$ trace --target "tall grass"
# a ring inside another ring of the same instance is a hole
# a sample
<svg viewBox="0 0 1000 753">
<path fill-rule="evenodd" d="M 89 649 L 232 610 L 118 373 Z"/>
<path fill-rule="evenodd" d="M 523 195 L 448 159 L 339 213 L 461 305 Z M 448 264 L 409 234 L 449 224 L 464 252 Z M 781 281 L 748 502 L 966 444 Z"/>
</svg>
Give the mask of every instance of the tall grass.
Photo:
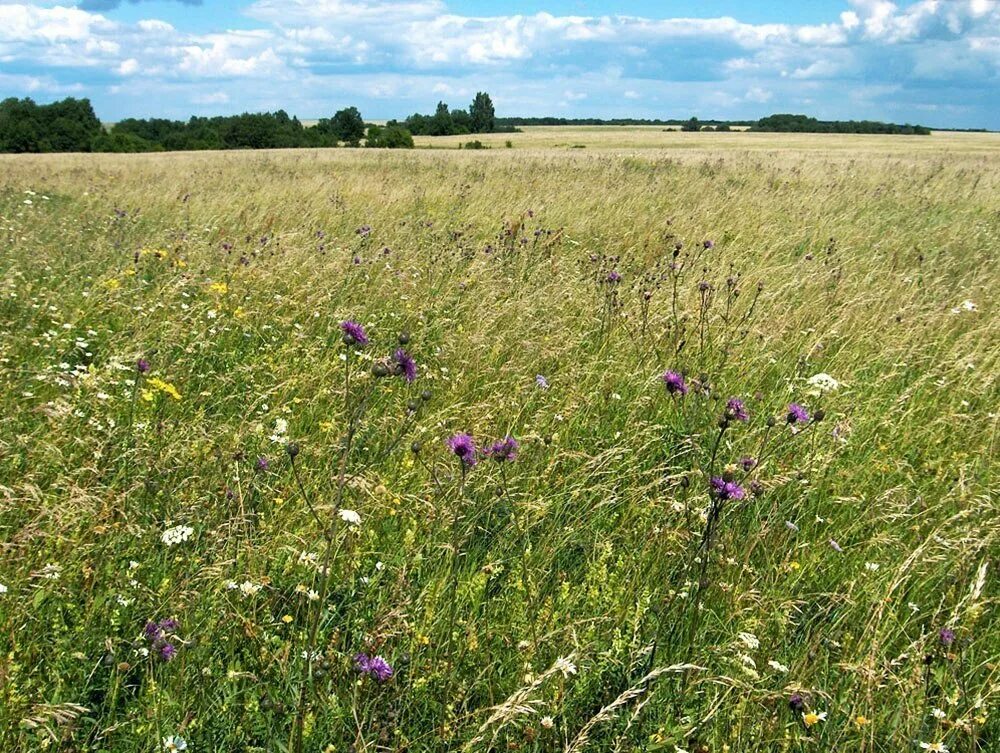
<svg viewBox="0 0 1000 753">
<path fill-rule="evenodd" d="M 718 152 L 316 152 L 0 158 L 0 375 L 5 422 L 0 437 L 0 749 L 148 751 L 186 744 L 189 750 L 732 750 L 920 750 L 921 743 L 972 753 L 1000 745 L 997 586 L 1000 527 L 996 476 L 1000 323 L 994 303 L 1000 243 L 1000 154 L 987 135 L 947 154 L 900 154 L 895 142 L 828 137 L 815 152 L 773 136 L 772 151 L 735 144 Z M 466 431 L 483 447 L 510 434 L 521 444 L 515 461 L 463 465 L 444 441 Z M 413 385 L 391 373 L 400 335 L 420 367 Z M 394 671 L 388 680 L 358 671 L 358 654 L 383 657 Z M 372 344 L 344 343 L 342 321 L 363 324 Z M 669 394 L 660 376 L 668 368 L 684 374 L 688 394 Z M 742 500 L 711 495 L 713 476 L 743 487 Z M 728 398 L 742 398 L 750 420 L 725 419 Z M 790 402 L 806 406 L 808 422 L 787 423 Z M 836 390 L 809 379 L 828 373 Z"/>
</svg>

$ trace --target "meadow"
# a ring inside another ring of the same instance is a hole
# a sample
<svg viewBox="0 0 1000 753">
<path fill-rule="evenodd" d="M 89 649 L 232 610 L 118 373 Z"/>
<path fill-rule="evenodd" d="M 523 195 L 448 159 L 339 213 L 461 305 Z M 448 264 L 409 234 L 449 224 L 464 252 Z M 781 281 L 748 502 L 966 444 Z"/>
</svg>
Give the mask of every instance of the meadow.
<svg viewBox="0 0 1000 753">
<path fill-rule="evenodd" d="M 535 129 L 485 138 L 495 149 L 458 152 L 459 138 L 416 141 L 439 149 L 0 156 L 0 751 L 396 751 L 981 752 L 1000 750 L 1000 496 L 998 492 L 1000 135 L 961 134 L 903 137 L 669 133 L 654 129 Z"/>
</svg>

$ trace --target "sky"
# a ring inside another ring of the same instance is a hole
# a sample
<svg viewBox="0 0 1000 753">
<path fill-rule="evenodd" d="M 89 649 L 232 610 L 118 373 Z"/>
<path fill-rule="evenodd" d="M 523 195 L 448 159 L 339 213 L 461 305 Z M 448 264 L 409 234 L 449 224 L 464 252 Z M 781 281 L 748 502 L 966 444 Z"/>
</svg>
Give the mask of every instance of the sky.
<svg viewBox="0 0 1000 753">
<path fill-rule="evenodd" d="M 753 119 L 776 112 L 803 113 L 824 119 L 872 119 L 947 127 L 1000 129 L 1000 0 L 507 0 L 0 0 L 0 98 L 29 96 L 41 103 L 69 96 L 90 97 L 101 119 L 205 115 L 283 109 L 304 119 L 328 116 L 344 106 L 356 105 L 367 119 L 384 119 L 431 111 L 439 100 L 464 108 L 479 90 L 490 92 L 499 115 L 537 116 Z"/>
</svg>

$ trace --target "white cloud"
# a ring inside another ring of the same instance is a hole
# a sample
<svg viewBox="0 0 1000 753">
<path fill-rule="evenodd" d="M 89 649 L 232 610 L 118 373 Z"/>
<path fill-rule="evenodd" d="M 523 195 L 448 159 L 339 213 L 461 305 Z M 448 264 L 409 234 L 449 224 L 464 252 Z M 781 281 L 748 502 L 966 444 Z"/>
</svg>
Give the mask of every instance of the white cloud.
<svg viewBox="0 0 1000 753">
<path fill-rule="evenodd" d="M 139 62 L 134 58 L 128 58 L 120 63 L 116 71 L 121 75 L 126 76 L 134 74 L 139 71 Z"/>
</svg>

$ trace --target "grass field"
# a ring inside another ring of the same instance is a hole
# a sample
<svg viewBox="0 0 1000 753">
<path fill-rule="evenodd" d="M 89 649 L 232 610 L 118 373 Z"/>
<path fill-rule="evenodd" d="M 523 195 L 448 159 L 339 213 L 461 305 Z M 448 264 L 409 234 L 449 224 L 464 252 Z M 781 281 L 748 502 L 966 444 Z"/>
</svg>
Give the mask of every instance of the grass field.
<svg viewBox="0 0 1000 753">
<path fill-rule="evenodd" d="M 1000 136 L 861 137 L 666 133 L 657 129 L 540 129 L 483 139 L 500 148 L 477 152 L 352 150 L 0 157 L 0 542 L 0 751 L 563 751 L 992 751 L 1000 749 L 998 410 L 1000 362 Z"/>
</svg>

